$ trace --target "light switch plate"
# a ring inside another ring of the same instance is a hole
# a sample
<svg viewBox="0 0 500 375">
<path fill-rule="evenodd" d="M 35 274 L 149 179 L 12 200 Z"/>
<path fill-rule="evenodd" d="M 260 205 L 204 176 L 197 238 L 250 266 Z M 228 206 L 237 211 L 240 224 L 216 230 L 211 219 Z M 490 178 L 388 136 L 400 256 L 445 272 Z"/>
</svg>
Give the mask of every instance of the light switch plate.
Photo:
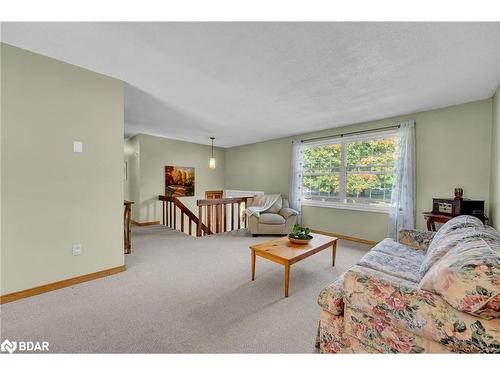
<svg viewBox="0 0 500 375">
<path fill-rule="evenodd" d="M 76 244 L 72 246 L 72 252 L 73 256 L 77 256 L 82 254 L 82 244 Z"/>
<path fill-rule="evenodd" d="M 83 143 L 80 141 L 74 141 L 73 144 L 73 149 L 75 153 L 82 153 L 83 151 Z"/>
</svg>

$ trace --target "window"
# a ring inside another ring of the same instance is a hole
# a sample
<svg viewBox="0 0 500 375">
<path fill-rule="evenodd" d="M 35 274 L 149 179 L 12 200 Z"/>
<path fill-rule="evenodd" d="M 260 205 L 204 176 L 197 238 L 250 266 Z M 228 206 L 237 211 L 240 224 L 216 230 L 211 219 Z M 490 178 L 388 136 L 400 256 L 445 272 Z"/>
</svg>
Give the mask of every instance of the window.
<svg viewBox="0 0 500 375">
<path fill-rule="evenodd" d="M 372 133 L 347 137 L 334 138 L 326 141 L 305 144 L 303 151 L 303 175 L 302 179 L 303 205 L 325 206 L 380 211 L 386 211 L 390 207 L 392 187 L 395 175 L 395 157 L 397 141 L 396 131 Z"/>
</svg>

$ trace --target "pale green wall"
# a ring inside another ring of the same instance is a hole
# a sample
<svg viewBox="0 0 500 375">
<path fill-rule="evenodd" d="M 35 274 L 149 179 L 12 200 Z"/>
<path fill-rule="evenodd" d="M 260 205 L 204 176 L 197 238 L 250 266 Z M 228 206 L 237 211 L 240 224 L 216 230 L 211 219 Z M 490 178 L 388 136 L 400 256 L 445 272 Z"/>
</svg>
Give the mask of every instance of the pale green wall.
<svg viewBox="0 0 500 375">
<path fill-rule="evenodd" d="M 493 118 L 491 150 L 491 172 L 490 195 L 490 216 L 492 224 L 498 230 L 500 230 L 500 155 L 499 151 L 500 147 L 500 86 L 499 86 L 493 99 Z"/>
<path fill-rule="evenodd" d="M 417 227 L 426 228 L 421 212 L 431 209 L 432 197 L 452 197 L 454 187 L 463 187 L 466 197 L 489 200 L 490 150 L 490 139 L 492 119 L 492 99 L 480 101 L 441 109 L 412 114 L 318 132 L 226 149 L 225 185 L 227 189 L 240 189 L 263 190 L 267 192 L 277 192 L 288 195 L 290 176 L 291 152 L 291 141 L 294 140 L 388 126 L 404 120 L 416 120 L 417 176 Z M 303 223 L 313 228 L 373 240 L 381 240 L 386 236 L 388 215 L 383 213 L 364 212 L 327 208 L 303 207 Z"/>
<path fill-rule="evenodd" d="M 1 121 L 2 125 L 1 150 L 1 295 L 73 277 L 123 265 L 123 198 L 122 194 L 123 136 L 123 82 L 74 66 L 2 43 Z M 83 244 L 83 255 L 72 256 L 72 244 Z M 73 153 L 73 140 L 83 141 L 83 153 Z"/>
<path fill-rule="evenodd" d="M 2 237 L 3 239 L 2 231 L 3 227 L 2 220 L 3 215 L 2 214 L 3 210 L 2 209 L 2 185 L 3 187 L 2 178 L 3 178 L 2 167 L 3 163 L 2 160 L 3 150 L 2 152 L 3 136 L 3 125 L 2 127 L 4 117 L 3 112 L 3 101 L 2 94 L 3 90 L 1 89 L 3 86 L 3 57 L 2 59 L 3 52 L 3 47 L 0 41 L 0 295 L 2 295 L 2 279 L 1 275 L 2 265 L 2 243 L 3 245 Z M 0 33 L 1 31 L 1 25 L 0 27 Z"/>
<path fill-rule="evenodd" d="M 131 187 L 130 191 L 137 189 L 139 198 L 133 208 L 133 219 L 139 222 L 148 222 L 161 220 L 162 208 L 157 196 L 164 193 L 165 188 L 164 177 L 164 166 L 169 165 L 191 167 L 195 167 L 195 196 L 179 198 L 182 202 L 196 214 L 197 212 L 196 199 L 203 199 L 206 190 L 224 190 L 224 149 L 214 147 L 214 153 L 218 167 L 214 170 L 208 169 L 208 161 L 211 151 L 211 146 L 140 134 L 132 138 L 129 142 L 137 142 L 139 165 L 137 173 L 139 177 L 136 182 L 136 187 Z"/>
</svg>

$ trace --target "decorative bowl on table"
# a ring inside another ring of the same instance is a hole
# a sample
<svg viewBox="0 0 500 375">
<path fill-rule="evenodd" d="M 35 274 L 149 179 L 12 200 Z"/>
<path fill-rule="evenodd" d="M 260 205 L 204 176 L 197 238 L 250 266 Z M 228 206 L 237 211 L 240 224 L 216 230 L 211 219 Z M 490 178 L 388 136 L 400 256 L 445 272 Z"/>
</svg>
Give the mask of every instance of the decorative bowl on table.
<svg viewBox="0 0 500 375">
<path fill-rule="evenodd" d="M 308 233 L 310 233 L 310 229 L 308 228 L 304 228 L 297 224 L 295 224 L 292 231 L 293 232 L 288 235 L 288 239 L 291 243 L 304 245 L 305 244 L 309 243 L 309 241 L 314 237 Z"/>
<path fill-rule="evenodd" d="M 294 238 L 289 235 L 288 238 L 288 239 L 291 243 L 305 245 L 303 244 L 308 244 L 313 237 L 310 235 L 309 234 L 308 238 L 302 239 L 298 239 Z"/>
</svg>

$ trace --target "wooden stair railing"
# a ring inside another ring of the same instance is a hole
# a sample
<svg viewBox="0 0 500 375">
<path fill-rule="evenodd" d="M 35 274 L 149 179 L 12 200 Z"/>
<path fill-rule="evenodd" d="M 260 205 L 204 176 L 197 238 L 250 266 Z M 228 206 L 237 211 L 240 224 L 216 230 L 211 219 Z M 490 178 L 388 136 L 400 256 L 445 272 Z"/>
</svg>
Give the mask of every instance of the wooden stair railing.
<svg viewBox="0 0 500 375">
<path fill-rule="evenodd" d="M 247 227 L 247 220 L 245 215 L 242 221 L 241 208 L 246 208 L 248 197 L 212 199 L 207 199 L 197 200 L 198 212 L 198 217 L 177 198 L 163 195 L 159 195 L 158 198 L 163 204 L 162 224 L 173 229 L 185 232 L 185 215 L 188 219 L 188 226 L 187 234 L 193 235 L 193 223 L 195 227 L 197 237 L 239 229 Z M 179 209 L 181 214 L 180 219 L 180 229 L 177 223 L 177 209 Z M 203 222 L 203 217 L 206 217 L 206 223 Z M 228 211 L 228 206 L 230 206 L 230 215 Z M 228 216 L 231 216 L 229 221 Z"/>
<path fill-rule="evenodd" d="M 206 199 L 197 200 L 198 212 L 198 220 L 199 224 L 197 228 L 197 236 L 207 235 L 214 233 L 220 233 L 235 229 L 235 205 L 237 208 L 237 218 L 236 223 L 237 229 L 240 229 L 242 224 L 241 211 L 241 204 L 243 204 L 246 209 L 247 199 L 252 197 L 240 197 L 236 198 Z M 244 216 L 243 223 L 244 227 L 247 228 L 247 221 L 246 216 Z M 229 204 L 231 215 L 228 215 L 227 207 Z M 204 212 L 205 210 L 206 226 L 203 222 Z M 230 221 L 228 226 L 228 216 L 230 216 Z M 202 229 L 208 227 L 208 232 Z"/>
<path fill-rule="evenodd" d="M 162 220 L 162 224 L 176 230 L 186 233 L 185 229 L 187 228 L 187 234 L 193 235 L 193 225 L 197 236 L 200 230 L 204 234 L 213 234 L 208 227 L 202 223 L 202 226 L 199 225 L 199 220 L 194 213 L 181 202 L 178 198 L 161 195 L 157 197 L 163 203 Z M 178 228 L 177 221 L 177 209 L 179 209 L 181 213 L 180 220 L 180 228 Z M 185 216 L 188 220 L 188 224 L 185 226 Z"/>
<path fill-rule="evenodd" d="M 131 252 L 131 206 L 135 202 L 131 201 L 124 200 L 124 253 L 126 254 L 130 254 Z"/>
</svg>

